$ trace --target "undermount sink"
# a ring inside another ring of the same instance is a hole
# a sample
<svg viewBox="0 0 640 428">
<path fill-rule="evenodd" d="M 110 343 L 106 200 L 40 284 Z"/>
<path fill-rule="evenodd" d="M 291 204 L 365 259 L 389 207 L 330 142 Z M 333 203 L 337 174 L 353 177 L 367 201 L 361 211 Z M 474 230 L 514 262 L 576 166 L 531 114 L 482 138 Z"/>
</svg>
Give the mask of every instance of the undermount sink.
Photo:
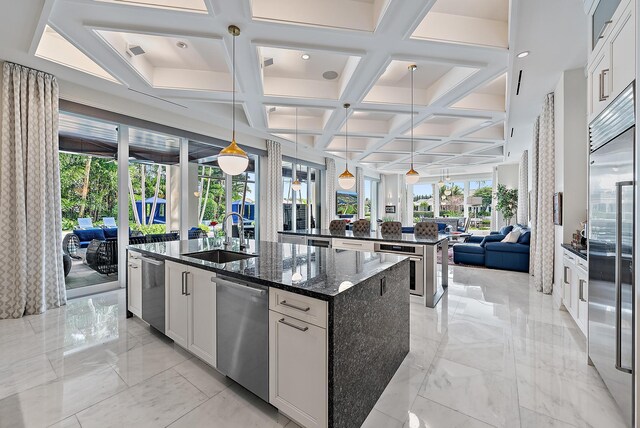
<svg viewBox="0 0 640 428">
<path fill-rule="evenodd" d="M 215 263 L 222 264 L 230 262 L 252 258 L 257 256 L 249 254 L 223 250 L 213 250 L 211 251 L 198 252 L 183 254 L 183 256 L 189 257 L 203 260 Z"/>
</svg>

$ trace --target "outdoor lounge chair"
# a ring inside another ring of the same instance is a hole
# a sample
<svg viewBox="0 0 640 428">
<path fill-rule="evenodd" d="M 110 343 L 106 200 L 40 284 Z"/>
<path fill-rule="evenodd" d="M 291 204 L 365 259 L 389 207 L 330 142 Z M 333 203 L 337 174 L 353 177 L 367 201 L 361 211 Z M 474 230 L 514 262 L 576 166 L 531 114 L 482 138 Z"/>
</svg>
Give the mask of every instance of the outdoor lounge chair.
<svg viewBox="0 0 640 428">
<path fill-rule="evenodd" d="M 80 229 L 89 229 L 94 228 L 91 218 L 78 218 L 78 225 Z"/>
<path fill-rule="evenodd" d="M 116 228 L 117 226 L 115 219 L 116 218 L 110 217 L 103 217 L 103 227 L 110 228 Z"/>
</svg>

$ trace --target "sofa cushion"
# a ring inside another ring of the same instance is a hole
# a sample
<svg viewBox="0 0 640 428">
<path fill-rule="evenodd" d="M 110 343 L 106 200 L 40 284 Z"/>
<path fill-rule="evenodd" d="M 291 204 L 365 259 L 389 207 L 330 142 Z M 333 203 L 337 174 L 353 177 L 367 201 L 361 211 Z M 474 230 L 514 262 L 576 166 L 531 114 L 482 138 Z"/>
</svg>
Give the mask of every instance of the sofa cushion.
<svg viewBox="0 0 640 428">
<path fill-rule="evenodd" d="M 513 230 L 514 226 L 510 225 L 509 225 L 501 228 L 499 232 L 500 235 L 506 235 Z"/>
<path fill-rule="evenodd" d="M 117 238 L 118 230 L 118 228 L 117 227 L 114 227 L 110 228 L 103 228 L 103 232 L 106 238 Z"/>
<path fill-rule="evenodd" d="M 488 235 L 484 237 L 480 244 L 481 247 L 485 247 L 486 244 L 492 242 L 501 242 L 505 237 L 505 235 L 499 234 L 495 234 L 491 235 Z"/>
<path fill-rule="evenodd" d="M 509 252 L 516 253 L 530 253 L 530 246 L 516 243 L 491 242 L 485 245 L 485 251 Z"/>
<path fill-rule="evenodd" d="M 438 227 L 438 232 L 444 232 L 447 226 L 447 224 L 445 223 L 437 223 Z"/>
<path fill-rule="evenodd" d="M 484 254 L 484 248 L 477 244 L 458 243 L 460 244 L 454 244 L 453 249 L 454 253 L 457 252 L 463 253 L 480 254 Z"/>
<path fill-rule="evenodd" d="M 99 228 L 95 228 L 91 229 L 77 229 L 72 232 L 76 234 L 81 242 L 87 242 L 96 239 L 103 241 L 106 240 L 105 233 L 104 235 L 103 229 Z"/>
<path fill-rule="evenodd" d="M 520 230 L 521 229 L 517 228 L 507 234 L 503 240 L 500 242 L 509 243 L 517 243 L 518 239 L 520 236 Z"/>
<path fill-rule="evenodd" d="M 530 245 L 531 231 L 528 229 L 523 229 L 521 234 L 517 242 L 518 244 L 529 245 Z"/>
</svg>

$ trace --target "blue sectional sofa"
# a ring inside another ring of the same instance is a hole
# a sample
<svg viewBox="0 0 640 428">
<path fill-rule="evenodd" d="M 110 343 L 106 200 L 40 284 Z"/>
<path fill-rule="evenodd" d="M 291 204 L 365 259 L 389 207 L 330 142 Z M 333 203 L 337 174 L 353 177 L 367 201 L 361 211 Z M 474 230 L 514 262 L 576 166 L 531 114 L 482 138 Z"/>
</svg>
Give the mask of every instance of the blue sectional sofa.
<svg viewBox="0 0 640 428">
<path fill-rule="evenodd" d="M 513 228 L 513 226 L 507 226 L 502 228 L 499 232 L 493 232 L 489 235 L 485 236 L 472 236 L 465 243 L 455 244 L 453 247 L 453 257 L 454 263 L 481 266 L 498 269 L 526 272 L 529 272 L 530 240 L 531 230 L 525 227 L 518 226 L 522 231 L 517 243 L 505 243 L 501 242 L 505 237 Z"/>
</svg>

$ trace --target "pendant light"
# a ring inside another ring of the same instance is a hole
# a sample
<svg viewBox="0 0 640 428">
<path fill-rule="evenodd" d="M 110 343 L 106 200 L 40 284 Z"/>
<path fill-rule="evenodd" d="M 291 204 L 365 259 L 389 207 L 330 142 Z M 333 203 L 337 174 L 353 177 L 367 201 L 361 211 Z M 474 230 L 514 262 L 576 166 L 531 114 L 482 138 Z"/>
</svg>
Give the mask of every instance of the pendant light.
<svg viewBox="0 0 640 428">
<path fill-rule="evenodd" d="M 243 173 L 247 168 L 249 161 L 247 153 L 238 146 L 235 140 L 235 114 L 236 106 L 235 102 L 236 82 L 235 57 L 235 39 L 240 33 L 240 29 L 234 25 L 230 25 L 228 28 L 229 33 L 233 36 L 232 51 L 232 75 L 233 79 L 232 102 L 232 140 L 230 144 L 219 153 L 218 158 L 218 164 L 224 173 L 234 176 Z"/>
<path fill-rule="evenodd" d="M 348 109 L 350 106 L 350 104 L 346 103 L 344 104 L 346 121 L 345 128 L 345 159 L 346 165 L 345 170 L 338 178 L 338 182 L 341 188 L 345 190 L 351 189 L 355 184 L 356 180 L 352 173 L 348 169 Z"/>
<path fill-rule="evenodd" d="M 443 187 L 445 183 L 444 184 L 443 177 L 443 173 L 441 170 L 440 180 L 438 182 L 438 187 L 441 188 Z"/>
<path fill-rule="evenodd" d="M 301 188 L 301 183 L 298 177 L 298 160 L 297 156 L 298 150 L 298 109 L 296 106 L 295 111 L 295 155 L 296 175 L 295 179 L 292 183 L 291 187 L 293 191 L 299 191 Z"/>
<path fill-rule="evenodd" d="M 446 169 L 446 175 L 445 179 L 447 182 L 451 181 L 450 175 L 449 173 L 449 169 Z"/>
<path fill-rule="evenodd" d="M 414 170 L 414 165 L 413 161 L 414 153 L 414 92 L 414 73 L 417 67 L 414 63 L 408 67 L 411 77 L 411 143 L 411 165 L 410 170 L 406 173 L 405 178 L 407 184 L 413 184 L 417 183 L 420 177 L 418 172 Z"/>
</svg>

